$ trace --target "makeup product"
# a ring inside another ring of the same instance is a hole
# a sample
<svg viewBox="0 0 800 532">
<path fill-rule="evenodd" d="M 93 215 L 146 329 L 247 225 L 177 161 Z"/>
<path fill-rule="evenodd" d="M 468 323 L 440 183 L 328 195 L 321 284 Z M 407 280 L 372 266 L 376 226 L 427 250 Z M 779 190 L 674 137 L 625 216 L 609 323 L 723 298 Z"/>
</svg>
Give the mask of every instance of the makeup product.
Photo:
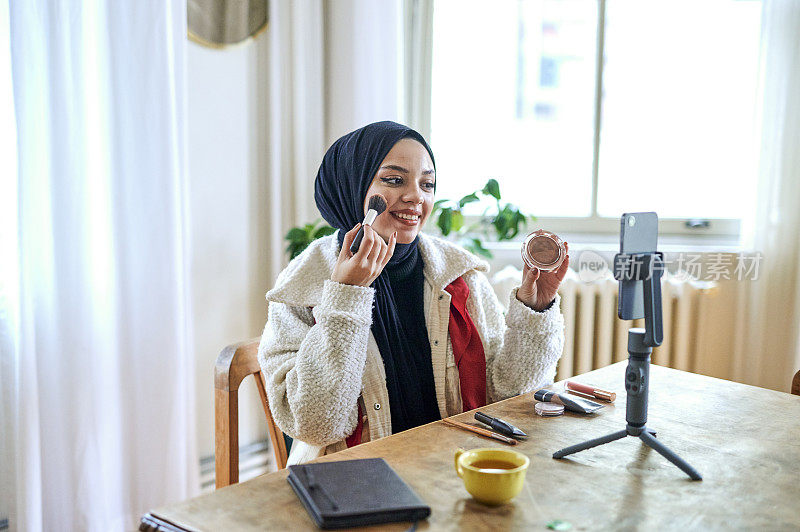
<svg viewBox="0 0 800 532">
<path fill-rule="evenodd" d="M 512 445 L 516 445 L 518 442 L 514 439 L 492 431 L 446 418 L 441 421 L 448 425 L 470 431 L 483 436 L 491 438 Z"/>
<path fill-rule="evenodd" d="M 527 236 L 522 245 L 521 253 L 524 263 L 530 268 L 537 268 L 545 272 L 557 270 L 566 257 L 566 248 L 564 242 L 556 235 L 548 231 L 538 230 Z"/>
<path fill-rule="evenodd" d="M 566 381 L 566 390 L 578 392 L 584 395 L 589 396 L 592 398 L 608 402 L 613 402 L 616 398 L 616 393 L 600 389 L 590 385 L 570 381 Z"/>
<path fill-rule="evenodd" d="M 384 197 L 380 194 L 374 194 L 369 198 L 368 205 L 368 209 L 363 222 L 350 248 L 350 252 L 353 254 L 357 253 L 364 235 L 364 226 L 371 226 L 378 215 L 385 211 L 387 207 L 387 203 Z"/>
<path fill-rule="evenodd" d="M 577 397 L 572 397 L 566 394 L 561 394 L 543 389 L 535 392 L 534 397 L 537 401 L 547 402 L 548 401 L 561 404 L 568 410 L 580 413 L 592 413 L 603 407 L 604 405 L 585 399 Z"/>
<path fill-rule="evenodd" d="M 507 422 L 500 419 L 489 416 L 481 412 L 477 412 L 473 415 L 475 419 L 487 425 L 499 433 L 511 437 L 519 439 L 524 439 L 528 437 L 526 433 Z"/>
<path fill-rule="evenodd" d="M 564 412 L 564 406 L 560 404 L 549 402 L 537 402 L 534 407 L 536 414 L 545 417 L 550 417 L 562 415 Z"/>
</svg>

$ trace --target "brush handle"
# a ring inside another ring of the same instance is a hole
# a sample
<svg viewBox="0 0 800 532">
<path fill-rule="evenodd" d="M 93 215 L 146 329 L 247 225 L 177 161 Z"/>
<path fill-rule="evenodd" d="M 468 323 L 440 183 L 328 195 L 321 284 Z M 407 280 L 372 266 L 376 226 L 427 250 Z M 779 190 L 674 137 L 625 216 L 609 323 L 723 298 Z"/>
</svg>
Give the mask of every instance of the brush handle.
<svg viewBox="0 0 800 532">
<path fill-rule="evenodd" d="M 493 418 L 484 414 L 481 412 L 477 412 L 473 415 L 476 420 L 489 426 L 495 431 L 508 437 L 512 437 L 514 433 L 512 428 L 505 422 L 499 419 Z"/>
<path fill-rule="evenodd" d="M 361 226 L 354 240 L 350 247 L 350 252 L 355 255 L 359 249 L 361 243 L 363 239 L 365 226 L 371 226 L 378 214 L 374 209 L 369 209 Z"/>
<path fill-rule="evenodd" d="M 512 445 L 516 445 L 517 441 L 504 435 L 471 425 L 446 418 L 442 420 L 446 425 L 453 426 L 465 430 L 490 438 Z"/>
<path fill-rule="evenodd" d="M 364 224 L 359 229 L 357 234 L 350 247 L 350 251 L 353 255 L 357 253 L 364 236 Z"/>
</svg>

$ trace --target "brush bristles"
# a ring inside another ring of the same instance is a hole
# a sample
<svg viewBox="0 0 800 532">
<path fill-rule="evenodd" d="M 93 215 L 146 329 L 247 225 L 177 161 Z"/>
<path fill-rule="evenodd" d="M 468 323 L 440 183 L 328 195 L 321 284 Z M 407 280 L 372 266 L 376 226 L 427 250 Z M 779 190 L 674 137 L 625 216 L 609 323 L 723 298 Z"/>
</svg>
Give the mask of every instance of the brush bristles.
<svg viewBox="0 0 800 532">
<path fill-rule="evenodd" d="M 384 197 L 380 194 L 374 194 L 369 198 L 368 205 L 368 210 L 374 210 L 379 216 L 387 207 L 387 203 Z"/>
</svg>

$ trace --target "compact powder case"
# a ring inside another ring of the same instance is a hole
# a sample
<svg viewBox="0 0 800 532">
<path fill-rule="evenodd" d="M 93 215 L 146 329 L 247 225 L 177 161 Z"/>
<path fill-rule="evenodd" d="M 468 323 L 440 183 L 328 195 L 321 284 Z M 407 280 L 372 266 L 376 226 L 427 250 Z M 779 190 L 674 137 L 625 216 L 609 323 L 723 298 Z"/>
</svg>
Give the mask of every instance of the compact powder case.
<svg viewBox="0 0 800 532">
<path fill-rule="evenodd" d="M 566 257 L 566 251 L 564 243 L 558 236 L 548 231 L 541 230 L 537 230 L 526 237 L 521 250 L 523 260 L 526 265 L 531 268 L 537 268 L 543 271 L 552 271 L 558 269 Z"/>
</svg>

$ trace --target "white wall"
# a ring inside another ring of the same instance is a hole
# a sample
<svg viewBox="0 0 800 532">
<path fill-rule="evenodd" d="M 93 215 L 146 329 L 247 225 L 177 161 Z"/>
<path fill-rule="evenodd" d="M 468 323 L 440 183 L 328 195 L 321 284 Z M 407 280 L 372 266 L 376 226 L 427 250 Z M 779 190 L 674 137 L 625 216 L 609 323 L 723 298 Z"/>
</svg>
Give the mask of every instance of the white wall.
<svg viewBox="0 0 800 532">
<path fill-rule="evenodd" d="M 259 336 L 266 317 L 265 293 L 268 287 L 264 264 L 266 218 L 261 207 L 267 203 L 263 191 L 267 169 L 266 144 L 261 126 L 266 120 L 262 90 L 267 84 L 258 77 L 264 73 L 258 66 L 265 56 L 268 41 L 266 31 L 252 41 L 222 50 L 208 49 L 190 41 L 187 60 L 188 78 L 188 163 L 191 192 L 192 284 L 198 427 L 198 450 L 201 457 L 214 454 L 213 364 L 222 347 L 234 342 Z M 264 438 L 266 434 L 254 385 L 246 381 L 240 393 L 240 445 Z"/>
</svg>

